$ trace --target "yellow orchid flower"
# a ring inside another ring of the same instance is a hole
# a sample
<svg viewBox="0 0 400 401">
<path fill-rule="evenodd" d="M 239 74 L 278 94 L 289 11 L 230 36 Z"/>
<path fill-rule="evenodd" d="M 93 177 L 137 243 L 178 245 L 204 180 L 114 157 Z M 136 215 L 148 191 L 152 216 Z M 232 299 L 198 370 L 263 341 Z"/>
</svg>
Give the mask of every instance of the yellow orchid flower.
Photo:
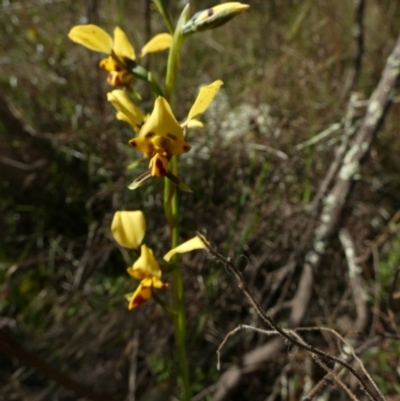
<svg viewBox="0 0 400 401">
<path fill-rule="evenodd" d="M 141 245 L 145 234 L 146 226 L 145 218 L 143 212 L 139 211 L 117 211 L 114 215 L 111 226 L 112 235 L 117 243 L 126 248 L 134 249 L 140 252 L 140 256 L 133 265 L 127 269 L 128 274 L 141 281 L 135 292 L 130 297 L 129 310 L 141 304 L 150 298 L 152 294 L 152 288 L 156 288 L 160 289 L 168 286 L 168 284 L 161 281 L 162 272 L 157 261 L 154 256 L 153 251 L 144 244 Z"/>
<path fill-rule="evenodd" d="M 137 178 L 128 188 L 135 189 L 141 185 L 152 176 L 161 177 L 167 176 L 183 190 L 190 191 L 188 187 L 184 184 L 174 175 L 168 169 L 168 162 L 171 156 L 186 153 L 192 148 L 184 139 L 187 128 L 191 126 L 198 126 L 202 124 L 194 118 L 205 112 L 218 92 L 223 83 L 220 79 L 211 84 L 201 88 L 185 122 L 180 125 L 176 119 L 167 100 L 161 96 L 156 99 L 154 108 L 150 116 L 140 130 L 139 135 L 129 141 L 130 145 L 151 158 L 148 172 Z"/>
<path fill-rule="evenodd" d="M 114 28 L 114 38 L 101 28 L 92 24 L 78 25 L 72 28 L 68 35 L 71 40 L 90 49 L 98 52 L 107 54 L 108 57 L 100 61 L 100 67 L 109 72 L 107 82 L 112 86 L 125 86 L 129 84 L 133 77 L 131 70 L 136 66 L 136 57 L 134 49 L 123 30 L 118 27 Z M 166 32 L 155 36 L 144 46 L 140 54 L 140 58 L 147 54 L 164 50 L 170 47 L 172 42 L 172 36 Z"/>
<path fill-rule="evenodd" d="M 237 15 L 248 9 L 251 6 L 238 2 L 227 2 L 196 13 L 193 16 L 183 27 L 183 34 L 188 35 L 194 33 L 198 31 L 202 31 L 216 28 L 226 23 Z"/>
<path fill-rule="evenodd" d="M 161 280 L 162 272 L 155 258 L 152 250 L 145 245 L 141 245 L 141 254 L 137 261 L 133 265 L 133 266 L 127 269 L 128 273 L 133 277 L 141 281 L 135 292 L 132 295 L 130 299 L 128 309 L 132 309 L 146 301 L 152 296 L 152 288 L 156 288 L 160 289 L 165 288 L 169 285 Z"/>
</svg>

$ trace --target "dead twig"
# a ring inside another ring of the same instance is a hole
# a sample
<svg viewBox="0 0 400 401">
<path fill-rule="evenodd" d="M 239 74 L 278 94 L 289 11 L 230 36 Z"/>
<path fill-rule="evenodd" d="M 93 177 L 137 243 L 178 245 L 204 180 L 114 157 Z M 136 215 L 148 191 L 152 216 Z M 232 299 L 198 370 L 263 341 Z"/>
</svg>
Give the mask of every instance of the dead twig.
<svg viewBox="0 0 400 401">
<path fill-rule="evenodd" d="M 335 363 L 337 363 L 351 372 L 360 384 L 362 389 L 366 392 L 372 400 L 376 401 L 378 400 L 369 388 L 361 376 L 357 373 L 353 367 L 343 360 L 327 353 L 313 346 L 308 344 L 301 340 L 296 336 L 283 329 L 265 312 L 254 298 L 246 284 L 243 280 L 240 272 L 232 262 L 217 252 L 212 249 L 206 241 L 203 242 L 207 247 L 208 251 L 227 268 L 232 272 L 238 282 L 239 287 L 245 295 L 257 313 L 268 326 L 279 334 L 283 338 L 284 342 L 290 343 L 308 351 L 312 354 Z M 332 372 L 328 373 L 332 373 L 332 377 L 336 380 Z"/>
<path fill-rule="evenodd" d="M 139 345 L 139 332 L 140 331 L 136 330 L 134 331 L 131 361 L 129 376 L 128 387 L 129 385 L 128 396 L 128 401 L 135 401 L 136 378 L 137 368 L 137 360 Z"/>
</svg>

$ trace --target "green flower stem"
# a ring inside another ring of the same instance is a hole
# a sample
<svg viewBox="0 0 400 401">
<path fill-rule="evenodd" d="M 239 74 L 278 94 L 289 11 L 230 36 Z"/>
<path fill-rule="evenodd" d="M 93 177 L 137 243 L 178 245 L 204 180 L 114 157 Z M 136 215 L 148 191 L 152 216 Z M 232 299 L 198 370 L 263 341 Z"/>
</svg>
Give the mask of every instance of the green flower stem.
<svg viewBox="0 0 400 401">
<path fill-rule="evenodd" d="M 178 257 L 176 255 L 172 260 L 174 267 L 172 272 L 173 290 L 173 309 L 177 312 L 174 316 L 174 330 L 175 338 L 178 354 L 178 362 L 181 373 L 183 396 L 183 401 L 190 401 L 191 397 L 191 391 L 186 349 L 186 315 L 184 298 L 183 279 Z M 166 217 L 171 233 L 171 249 L 179 246 L 179 213 L 178 194 L 176 186 L 167 178 L 165 178 L 164 199 L 164 208 Z M 169 167 L 173 174 L 177 175 L 177 161 L 176 156 L 172 156 Z"/>
<path fill-rule="evenodd" d="M 177 26 L 173 35 L 173 41 L 169 53 L 167 65 L 166 82 L 165 93 L 165 97 L 167 101 L 171 102 L 171 98 L 175 82 L 179 61 L 179 57 L 180 49 L 184 41 L 184 37 L 182 33 L 182 29 L 184 25 L 187 21 L 189 17 L 189 4 L 187 4 L 183 10 L 177 23 Z"/>
<path fill-rule="evenodd" d="M 184 298 L 183 279 L 180 264 L 176 255 L 172 260 L 174 264 L 173 274 L 173 309 L 177 312 L 174 318 L 174 329 L 176 345 L 178 353 L 178 360 L 181 373 L 183 398 L 184 401 L 190 401 L 191 397 L 191 391 L 186 349 L 186 315 Z M 176 76 L 178 68 L 180 49 L 183 43 L 182 28 L 189 16 L 189 6 L 187 5 L 182 12 L 173 35 L 173 41 L 169 53 L 166 76 L 165 95 L 166 100 L 170 102 L 175 83 Z M 167 222 L 170 228 L 171 236 L 172 248 L 179 246 L 179 213 L 178 194 L 176 186 L 166 176 L 165 180 L 164 199 L 164 209 Z M 169 166 L 170 171 L 177 176 L 177 169 L 178 169 L 176 156 L 173 156 L 170 161 Z M 156 4 L 159 3 L 161 8 L 163 2 L 154 0 Z"/>
<path fill-rule="evenodd" d="M 176 266 L 172 273 L 173 275 L 173 300 L 174 308 L 177 312 L 177 314 L 174 318 L 175 334 L 176 342 L 178 350 L 180 370 L 181 370 L 182 384 L 184 395 L 183 399 L 186 401 L 190 401 L 192 395 L 191 392 L 188 363 L 187 364 L 186 343 L 186 314 L 184 296 L 183 280 L 181 267 L 176 257 Z M 172 197 L 171 208 L 173 225 L 172 234 L 172 248 L 173 248 L 179 245 L 179 215 L 178 192 L 174 184 L 173 186 L 174 192 Z M 176 176 L 177 174 L 177 160 L 175 155 L 171 161 L 171 169 Z"/>
</svg>

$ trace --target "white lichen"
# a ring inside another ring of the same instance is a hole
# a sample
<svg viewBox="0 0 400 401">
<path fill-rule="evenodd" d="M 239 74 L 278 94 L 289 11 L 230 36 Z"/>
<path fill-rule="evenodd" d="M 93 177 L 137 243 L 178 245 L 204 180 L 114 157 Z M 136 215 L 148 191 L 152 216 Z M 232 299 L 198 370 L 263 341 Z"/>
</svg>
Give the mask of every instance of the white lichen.
<svg viewBox="0 0 400 401">
<path fill-rule="evenodd" d="M 383 108 L 381 104 L 376 100 L 372 100 L 374 101 L 371 101 L 368 107 L 367 112 L 366 124 L 370 126 L 376 125 L 381 116 L 383 112 Z"/>
</svg>

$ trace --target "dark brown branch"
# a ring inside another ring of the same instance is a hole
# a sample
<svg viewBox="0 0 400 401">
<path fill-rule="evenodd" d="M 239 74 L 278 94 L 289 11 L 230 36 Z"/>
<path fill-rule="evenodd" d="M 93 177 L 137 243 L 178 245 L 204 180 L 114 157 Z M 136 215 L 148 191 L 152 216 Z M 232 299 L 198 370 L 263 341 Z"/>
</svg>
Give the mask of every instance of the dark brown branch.
<svg viewBox="0 0 400 401">
<path fill-rule="evenodd" d="M 327 353 L 319 349 L 300 340 L 283 329 L 266 313 L 255 299 L 244 281 L 239 270 L 237 268 L 231 261 L 212 249 L 206 241 L 204 243 L 207 247 L 209 252 L 226 267 L 232 272 L 238 282 L 238 286 L 245 295 L 257 313 L 268 326 L 275 331 L 280 334 L 284 341 L 291 344 L 308 351 L 314 355 L 320 356 L 323 360 L 328 360 L 338 364 L 350 371 L 358 381 L 362 388 L 371 398 L 373 400 L 377 401 L 377 399 L 361 376 L 357 373 L 353 367 L 343 360 Z"/>
</svg>

